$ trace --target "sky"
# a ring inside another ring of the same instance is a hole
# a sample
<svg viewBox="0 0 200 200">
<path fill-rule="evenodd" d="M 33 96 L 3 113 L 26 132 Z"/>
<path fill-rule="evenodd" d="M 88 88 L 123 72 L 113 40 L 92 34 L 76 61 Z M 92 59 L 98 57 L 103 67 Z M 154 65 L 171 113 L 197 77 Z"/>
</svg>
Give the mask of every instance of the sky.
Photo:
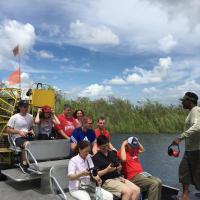
<svg viewBox="0 0 200 200">
<path fill-rule="evenodd" d="M 33 82 L 40 82 L 49 84 L 64 95 L 67 99 L 82 97 L 87 97 L 91 99 L 106 98 L 112 96 L 123 99 L 127 99 L 134 103 L 141 103 L 147 99 L 165 104 L 179 104 L 178 99 L 183 96 L 186 91 L 193 91 L 200 95 L 200 56 L 200 0 L 194 0 L 122 0 L 33 0 L 0 0 L 0 82 L 7 83 L 8 76 L 19 67 L 18 59 L 13 56 L 12 49 L 18 44 L 20 48 L 20 60 L 22 87 L 29 88 Z"/>
</svg>

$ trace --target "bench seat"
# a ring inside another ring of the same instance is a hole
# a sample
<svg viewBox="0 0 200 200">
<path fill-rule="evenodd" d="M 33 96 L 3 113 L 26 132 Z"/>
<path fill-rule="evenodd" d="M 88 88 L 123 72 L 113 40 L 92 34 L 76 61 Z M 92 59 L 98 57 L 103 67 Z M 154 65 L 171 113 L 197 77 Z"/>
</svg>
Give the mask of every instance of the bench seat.
<svg viewBox="0 0 200 200">
<path fill-rule="evenodd" d="M 67 166 L 69 161 L 70 160 L 65 159 L 63 160 L 55 160 L 51 161 L 39 162 L 38 165 L 38 169 L 41 173 L 49 170 L 51 167 L 56 166 L 63 165 Z M 36 169 L 33 167 L 36 165 L 29 165 L 31 166 L 27 169 L 31 171 Z"/>
<path fill-rule="evenodd" d="M 18 182 L 27 181 L 33 180 L 40 179 L 40 175 L 38 175 L 34 173 L 29 174 L 25 174 L 20 170 L 22 169 L 17 168 L 13 168 L 15 169 L 11 169 L 3 170 L 0 172 L 12 180 L 13 180 Z"/>
</svg>

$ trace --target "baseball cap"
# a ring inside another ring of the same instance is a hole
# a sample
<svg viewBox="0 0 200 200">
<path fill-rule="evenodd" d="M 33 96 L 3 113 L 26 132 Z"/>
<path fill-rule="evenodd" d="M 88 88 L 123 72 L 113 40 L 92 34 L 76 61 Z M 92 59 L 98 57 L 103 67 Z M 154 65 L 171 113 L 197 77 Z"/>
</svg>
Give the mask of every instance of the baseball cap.
<svg viewBox="0 0 200 200">
<path fill-rule="evenodd" d="M 129 144 L 134 148 L 138 147 L 139 146 L 139 142 L 137 138 L 138 137 L 129 137 L 128 140 L 128 144 Z"/>
<path fill-rule="evenodd" d="M 47 113 L 52 113 L 52 110 L 50 106 L 45 105 L 45 106 L 42 107 L 42 112 Z"/>
<path fill-rule="evenodd" d="M 185 101 L 183 100 L 188 100 L 197 102 L 198 101 L 198 97 L 195 93 L 191 92 L 186 92 L 184 96 L 178 100 Z"/>
<path fill-rule="evenodd" d="M 18 104 L 18 107 L 28 107 L 29 103 L 28 104 L 28 100 L 20 100 Z"/>
</svg>

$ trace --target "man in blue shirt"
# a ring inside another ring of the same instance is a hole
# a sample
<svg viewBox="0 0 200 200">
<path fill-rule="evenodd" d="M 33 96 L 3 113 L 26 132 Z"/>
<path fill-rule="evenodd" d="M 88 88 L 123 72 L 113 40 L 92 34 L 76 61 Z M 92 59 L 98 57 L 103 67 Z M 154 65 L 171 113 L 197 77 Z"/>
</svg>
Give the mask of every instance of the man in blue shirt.
<svg viewBox="0 0 200 200">
<path fill-rule="evenodd" d="M 70 142 L 71 152 L 75 152 L 74 151 L 76 148 L 78 143 L 84 140 L 89 141 L 93 148 L 93 145 L 96 139 L 96 135 L 92 127 L 93 122 L 91 118 L 89 117 L 84 116 L 81 121 L 82 126 L 78 128 L 74 129 L 70 138 Z"/>
</svg>

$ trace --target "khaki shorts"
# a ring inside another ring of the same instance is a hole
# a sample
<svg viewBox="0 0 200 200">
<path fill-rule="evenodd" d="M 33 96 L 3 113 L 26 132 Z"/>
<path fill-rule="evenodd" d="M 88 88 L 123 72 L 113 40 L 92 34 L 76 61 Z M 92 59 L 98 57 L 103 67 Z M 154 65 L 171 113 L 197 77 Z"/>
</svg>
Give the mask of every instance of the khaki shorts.
<svg viewBox="0 0 200 200">
<path fill-rule="evenodd" d="M 189 151 L 185 152 L 185 153 L 180 164 L 179 169 L 179 181 L 182 183 L 189 185 L 191 184 L 195 186 L 196 188 L 196 189 L 200 190 L 200 150 L 195 150 L 197 151 Z"/>
<path fill-rule="evenodd" d="M 137 187 L 136 185 L 129 181 L 130 180 L 124 179 L 126 180 L 125 183 L 120 180 L 122 179 L 118 178 L 113 178 L 115 179 L 110 179 L 106 180 L 102 186 L 102 188 L 110 192 L 116 196 L 120 198 L 122 194 L 122 191 L 126 189 L 127 187 L 128 186 L 133 187 Z"/>
</svg>

